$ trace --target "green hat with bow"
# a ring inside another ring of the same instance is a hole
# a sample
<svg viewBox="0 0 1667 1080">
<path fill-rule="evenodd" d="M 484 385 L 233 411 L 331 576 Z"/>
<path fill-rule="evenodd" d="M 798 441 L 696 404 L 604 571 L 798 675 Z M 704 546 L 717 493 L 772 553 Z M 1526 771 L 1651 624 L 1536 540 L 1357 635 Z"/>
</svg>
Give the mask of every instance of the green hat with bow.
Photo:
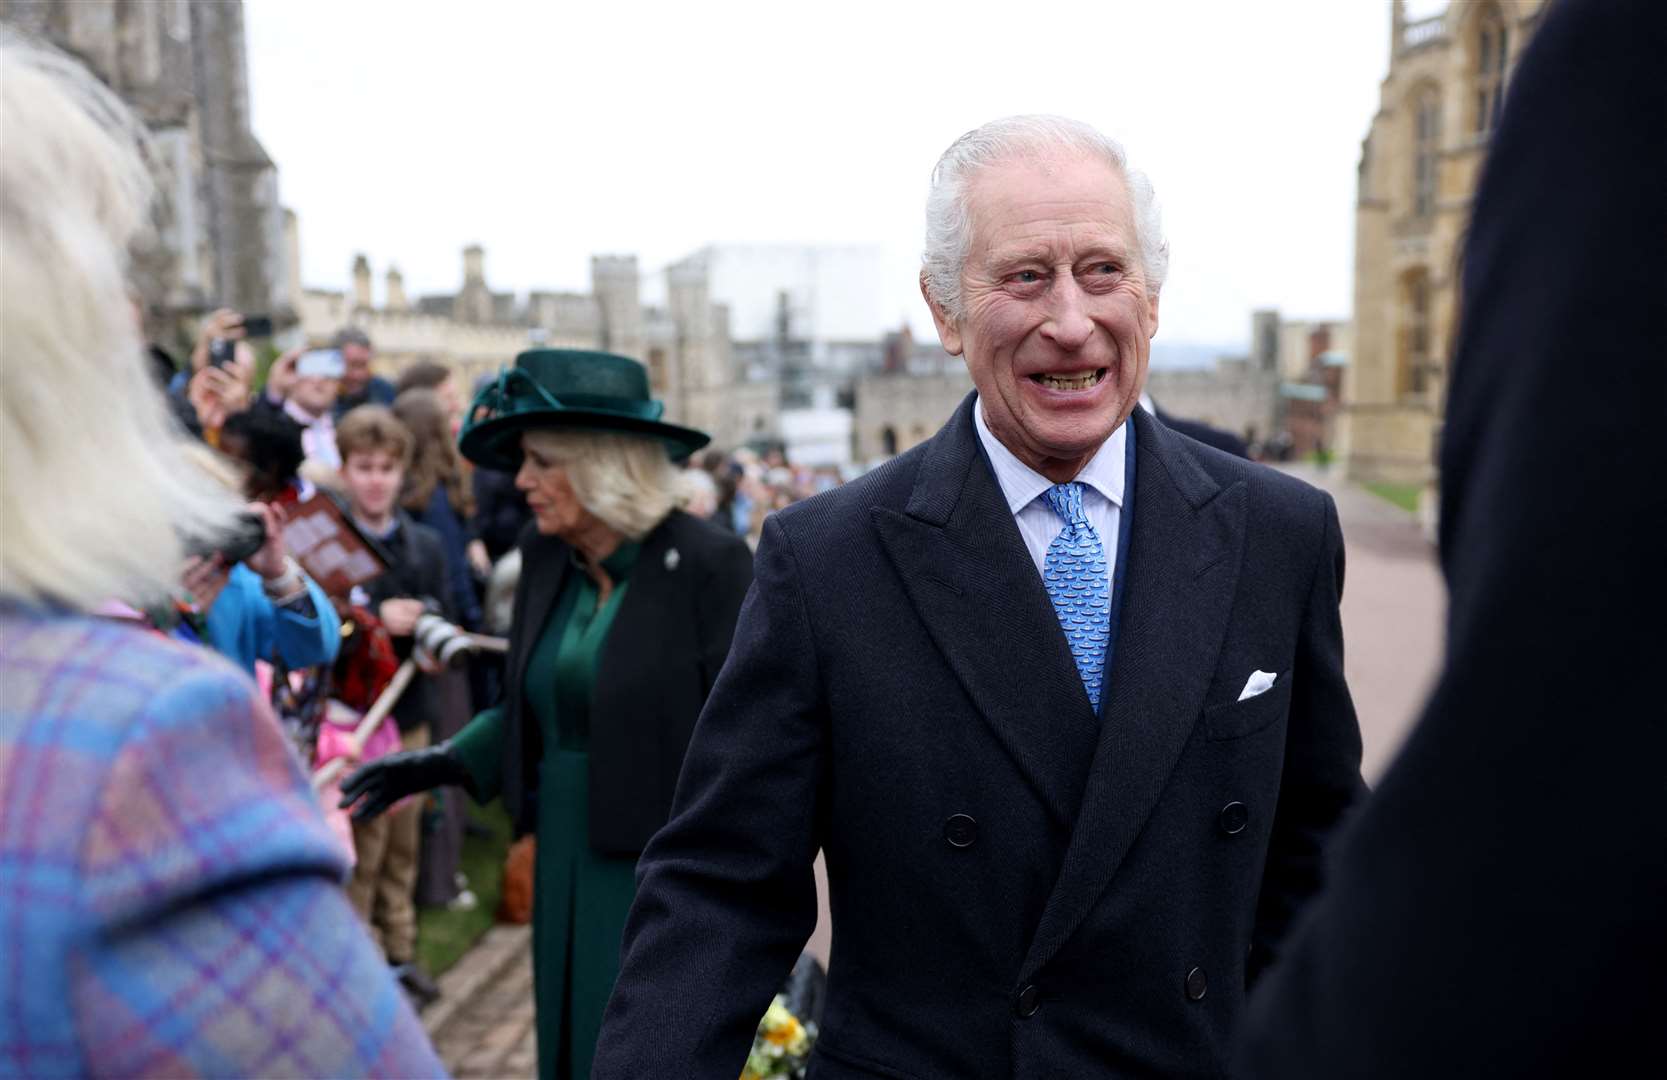
<svg viewBox="0 0 1667 1080">
<path fill-rule="evenodd" d="M 458 443 L 462 454 L 477 465 L 514 472 L 521 465 L 520 435 L 527 430 L 564 429 L 622 433 L 654 438 L 664 442 L 672 459 L 680 461 L 709 443 L 710 437 L 703 432 L 662 421 L 664 404 L 651 398 L 646 367 L 632 358 L 599 351 L 555 349 L 525 350 L 478 393 L 468 412 Z"/>
</svg>

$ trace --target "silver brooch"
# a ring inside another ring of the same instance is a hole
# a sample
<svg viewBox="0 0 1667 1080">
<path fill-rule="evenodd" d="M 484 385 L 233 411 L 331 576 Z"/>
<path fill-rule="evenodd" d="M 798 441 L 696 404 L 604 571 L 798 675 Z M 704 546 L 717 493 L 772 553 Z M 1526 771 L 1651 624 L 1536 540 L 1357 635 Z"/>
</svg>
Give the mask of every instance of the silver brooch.
<svg viewBox="0 0 1667 1080">
<path fill-rule="evenodd" d="M 668 571 L 675 571 L 680 563 L 680 553 L 674 548 L 667 550 L 664 560 L 665 569 Z"/>
</svg>

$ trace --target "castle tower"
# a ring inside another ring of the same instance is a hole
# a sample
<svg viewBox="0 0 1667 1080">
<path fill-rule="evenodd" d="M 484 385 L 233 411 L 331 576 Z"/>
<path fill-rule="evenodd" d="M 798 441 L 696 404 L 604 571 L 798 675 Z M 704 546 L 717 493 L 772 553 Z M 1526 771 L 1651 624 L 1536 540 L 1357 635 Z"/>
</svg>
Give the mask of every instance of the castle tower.
<svg viewBox="0 0 1667 1080">
<path fill-rule="evenodd" d="M 640 299 L 640 278 L 636 256 L 601 255 L 592 257 L 592 290 L 601 313 L 601 328 L 598 344 L 600 348 L 643 361 L 642 314 Z"/>
<path fill-rule="evenodd" d="M 359 253 L 355 257 L 352 268 L 353 293 L 355 310 L 365 310 L 373 307 L 371 276 L 371 271 L 367 256 Z"/>
<path fill-rule="evenodd" d="M 476 324 L 493 322 L 493 303 L 484 272 L 484 249 L 478 244 L 471 244 L 463 249 L 463 262 L 464 278 L 463 285 L 454 302 L 454 318 L 462 322 Z"/>
<path fill-rule="evenodd" d="M 409 310 L 410 304 L 404 288 L 402 273 L 395 267 L 390 265 L 385 276 L 385 308 L 390 311 L 403 312 Z"/>
</svg>

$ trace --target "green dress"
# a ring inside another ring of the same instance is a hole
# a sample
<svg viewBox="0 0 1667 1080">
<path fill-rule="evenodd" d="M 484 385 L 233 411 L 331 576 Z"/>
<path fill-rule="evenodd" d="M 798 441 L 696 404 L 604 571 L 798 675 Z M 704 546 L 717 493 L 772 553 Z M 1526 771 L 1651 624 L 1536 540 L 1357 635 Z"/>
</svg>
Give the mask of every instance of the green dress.
<svg viewBox="0 0 1667 1080">
<path fill-rule="evenodd" d="M 635 858 L 597 854 L 590 846 L 588 824 L 588 756 L 592 695 L 600 653 L 625 593 L 641 545 L 627 543 L 602 563 L 615 583 L 607 602 L 598 609 L 598 589 L 587 572 L 571 572 L 530 655 L 523 690 L 531 718 L 539 724 L 544 748 L 539 770 L 533 924 L 533 957 L 540 1080 L 588 1078 L 604 1010 L 618 973 L 620 941 L 634 891 Z M 500 707 L 479 714 L 452 742 L 485 802 L 497 795 L 504 753 L 519 751 L 504 745 L 504 719 Z"/>
</svg>

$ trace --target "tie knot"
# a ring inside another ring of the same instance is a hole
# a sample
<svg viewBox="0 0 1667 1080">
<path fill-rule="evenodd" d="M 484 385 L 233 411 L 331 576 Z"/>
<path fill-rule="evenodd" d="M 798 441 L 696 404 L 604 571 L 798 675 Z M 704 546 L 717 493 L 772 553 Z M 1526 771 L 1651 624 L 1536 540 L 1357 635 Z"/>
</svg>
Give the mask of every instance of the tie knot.
<svg viewBox="0 0 1667 1080">
<path fill-rule="evenodd" d="M 1077 481 L 1052 486 L 1043 494 L 1052 509 L 1069 525 L 1087 523 L 1083 507 L 1083 485 Z"/>
</svg>

